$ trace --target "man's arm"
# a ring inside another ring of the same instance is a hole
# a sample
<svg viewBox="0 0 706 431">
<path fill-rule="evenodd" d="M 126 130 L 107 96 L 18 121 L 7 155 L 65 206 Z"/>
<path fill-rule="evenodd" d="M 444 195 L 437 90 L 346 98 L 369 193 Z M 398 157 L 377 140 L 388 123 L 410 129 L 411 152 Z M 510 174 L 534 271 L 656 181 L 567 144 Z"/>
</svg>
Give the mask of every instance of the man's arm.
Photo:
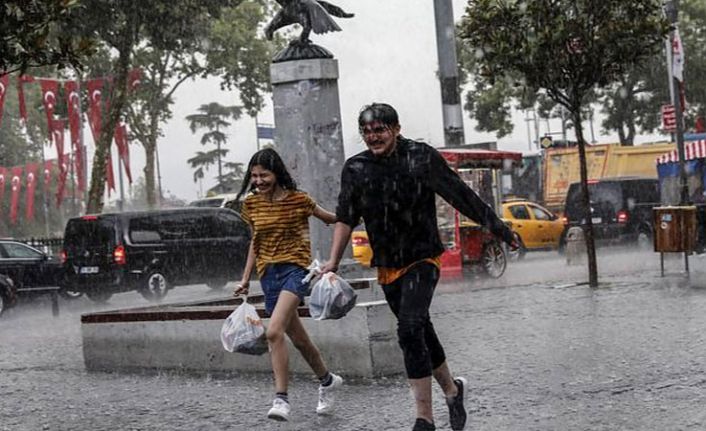
<svg viewBox="0 0 706 431">
<path fill-rule="evenodd" d="M 351 226 L 341 222 L 337 222 L 335 225 L 332 242 L 331 250 L 329 259 L 322 267 L 322 273 L 331 272 L 336 272 L 337 270 L 345 249 L 349 241 L 352 230 Z"/>
<path fill-rule="evenodd" d="M 491 207 L 487 204 L 467 185 L 463 181 L 456 172 L 451 169 L 441 155 L 433 148 L 430 160 L 430 174 L 432 189 L 446 201 L 465 216 L 488 228 L 494 234 L 512 247 L 514 247 L 515 239 L 511 230 L 496 214 Z"/>
</svg>

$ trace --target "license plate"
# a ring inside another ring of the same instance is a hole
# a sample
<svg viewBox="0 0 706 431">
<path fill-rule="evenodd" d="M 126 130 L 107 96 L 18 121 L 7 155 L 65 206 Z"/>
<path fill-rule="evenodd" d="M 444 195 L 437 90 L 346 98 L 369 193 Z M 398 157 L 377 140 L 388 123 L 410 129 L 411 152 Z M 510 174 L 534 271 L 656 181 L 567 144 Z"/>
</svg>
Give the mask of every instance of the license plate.
<svg viewBox="0 0 706 431">
<path fill-rule="evenodd" d="M 81 267 L 79 272 L 81 273 L 79 274 L 95 274 L 99 272 L 99 267 L 97 266 L 90 266 L 88 267 Z"/>
<path fill-rule="evenodd" d="M 592 223 L 594 224 L 598 224 L 602 223 L 602 218 L 600 217 L 592 217 Z"/>
</svg>

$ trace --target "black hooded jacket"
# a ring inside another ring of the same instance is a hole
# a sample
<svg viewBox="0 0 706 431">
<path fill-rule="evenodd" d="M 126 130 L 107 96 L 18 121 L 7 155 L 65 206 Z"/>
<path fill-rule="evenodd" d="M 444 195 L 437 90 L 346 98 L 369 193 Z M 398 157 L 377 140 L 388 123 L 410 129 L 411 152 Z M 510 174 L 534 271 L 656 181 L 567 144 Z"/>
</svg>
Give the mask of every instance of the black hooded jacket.
<svg viewBox="0 0 706 431">
<path fill-rule="evenodd" d="M 512 232 L 496 215 L 492 209 L 451 169 L 438 151 L 425 143 L 413 141 L 399 136 L 394 150 L 389 156 L 377 157 L 367 150 L 348 159 L 344 165 L 341 178 L 341 187 L 336 212 L 337 220 L 354 228 L 363 218 L 373 252 L 372 266 L 380 267 L 401 268 L 422 259 L 436 257 L 444 251 L 437 224 L 435 193 L 467 217 L 486 227 L 495 235 L 509 243 L 513 240 Z"/>
</svg>

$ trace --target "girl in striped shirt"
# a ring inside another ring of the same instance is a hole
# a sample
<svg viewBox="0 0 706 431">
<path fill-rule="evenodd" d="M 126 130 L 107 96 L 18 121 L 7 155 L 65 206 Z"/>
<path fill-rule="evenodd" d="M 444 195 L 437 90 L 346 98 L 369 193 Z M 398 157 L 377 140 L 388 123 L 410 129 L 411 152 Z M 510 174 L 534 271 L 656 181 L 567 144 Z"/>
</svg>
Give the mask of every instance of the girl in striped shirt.
<svg viewBox="0 0 706 431">
<path fill-rule="evenodd" d="M 276 396 L 267 416 L 273 420 L 288 421 L 291 409 L 288 400 L 288 350 L 284 336 L 287 335 L 320 380 L 317 414 L 324 415 L 331 413 L 333 409 L 335 390 L 342 385 L 342 378 L 329 372 L 317 347 L 313 344 L 298 315 L 297 308 L 308 291 L 308 283 L 302 283 L 311 260 L 311 249 L 308 225 L 308 218 L 313 215 L 328 224 L 336 223 L 336 216 L 318 205 L 308 194 L 299 190 L 277 152 L 270 148 L 255 152 L 249 163 L 243 185 L 237 199 L 249 191 L 242 205 L 241 216 L 252 228 L 252 238 L 241 283 L 237 285 L 234 295 L 247 294 L 252 270 L 257 270 L 265 300 L 265 308 L 270 317 L 267 334 L 275 382 Z"/>
</svg>

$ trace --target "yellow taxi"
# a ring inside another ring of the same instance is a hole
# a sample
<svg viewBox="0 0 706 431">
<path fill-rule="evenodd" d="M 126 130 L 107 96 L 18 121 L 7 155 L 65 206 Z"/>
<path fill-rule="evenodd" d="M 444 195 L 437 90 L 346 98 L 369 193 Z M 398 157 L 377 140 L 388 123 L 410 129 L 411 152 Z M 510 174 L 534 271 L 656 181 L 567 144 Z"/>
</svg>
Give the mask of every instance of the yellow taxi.
<svg viewBox="0 0 706 431">
<path fill-rule="evenodd" d="M 370 267 L 373 253 L 369 243 L 367 232 L 364 230 L 354 230 L 351 235 L 351 241 L 353 256 L 353 258 L 365 267 Z"/>
<path fill-rule="evenodd" d="M 510 199 L 503 202 L 502 207 L 502 218 L 506 221 L 511 222 L 513 231 L 519 236 L 521 247 L 521 251 L 543 249 L 559 249 L 561 240 L 565 227 L 564 221 L 547 209 L 536 203 L 531 201 L 520 199 Z"/>
</svg>

